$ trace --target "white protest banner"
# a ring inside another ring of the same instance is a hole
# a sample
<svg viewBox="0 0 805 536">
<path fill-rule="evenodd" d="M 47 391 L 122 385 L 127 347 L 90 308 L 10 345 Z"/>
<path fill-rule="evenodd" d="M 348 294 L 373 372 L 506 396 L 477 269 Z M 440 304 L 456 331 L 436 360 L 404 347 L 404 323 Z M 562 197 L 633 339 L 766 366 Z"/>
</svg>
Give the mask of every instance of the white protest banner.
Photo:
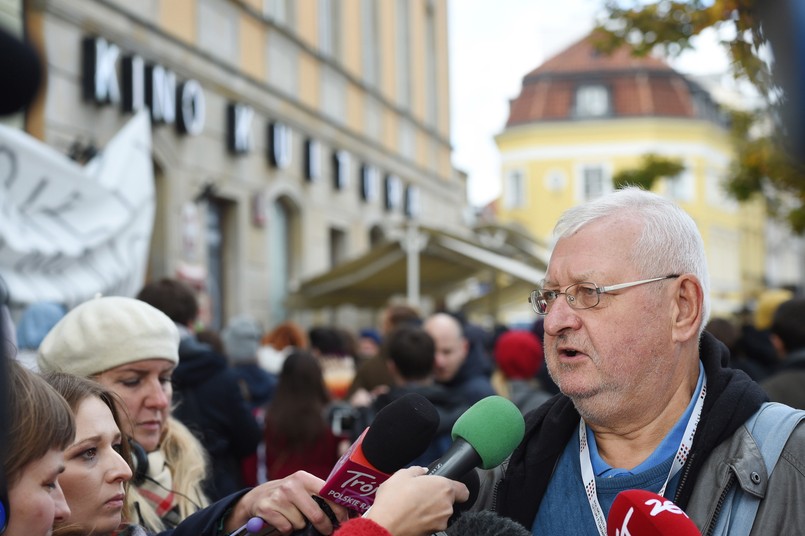
<svg viewBox="0 0 805 536">
<path fill-rule="evenodd" d="M 59 302 L 71 307 L 98 294 L 133 296 L 143 284 L 154 218 L 155 202 L 150 123 L 147 113 L 141 112 L 130 120 L 95 159 L 82 166 L 26 133 L 0 125 L 0 273 L 8 286 L 12 304 L 27 304 L 43 300 Z"/>
</svg>

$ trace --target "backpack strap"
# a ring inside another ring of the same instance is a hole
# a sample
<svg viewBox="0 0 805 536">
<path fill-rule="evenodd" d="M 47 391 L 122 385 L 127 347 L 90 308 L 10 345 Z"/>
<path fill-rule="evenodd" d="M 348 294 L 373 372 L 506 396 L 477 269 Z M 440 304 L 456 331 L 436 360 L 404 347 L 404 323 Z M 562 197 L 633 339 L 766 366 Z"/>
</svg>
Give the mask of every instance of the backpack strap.
<svg viewBox="0 0 805 536">
<path fill-rule="evenodd" d="M 744 425 L 754 440 L 764 461 L 767 481 L 771 476 L 776 464 L 789 437 L 797 425 L 805 419 L 805 411 L 797 410 L 783 404 L 771 402 L 766 402 Z M 721 517 L 727 517 L 730 528 L 728 532 L 730 536 L 748 536 L 753 526 L 756 514 L 763 496 L 756 495 L 745 491 L 737 490 L 729 512 L 722 512 Z"/>
</svg>

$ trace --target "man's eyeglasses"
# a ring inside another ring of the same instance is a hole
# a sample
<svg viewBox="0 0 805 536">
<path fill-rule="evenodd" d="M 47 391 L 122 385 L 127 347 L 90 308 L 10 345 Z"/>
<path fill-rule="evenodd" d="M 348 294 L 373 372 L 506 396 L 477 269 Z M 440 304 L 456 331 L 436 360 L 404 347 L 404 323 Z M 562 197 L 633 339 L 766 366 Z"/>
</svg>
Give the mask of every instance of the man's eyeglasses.
<svg viewBox="0 0 805 536">
<path fill-rule="evenodd" d="M 560 295 L 564 295 L 566 300 L 570 307 L 580 310 L 593 308 L 600 303 L 600 295 L 609 292 L 667 279 L 678 278 L 680 274 L 670 275 L 643 280 L 600 287 L 591 282 L 581 282 L 566 287 L 564 291 L 543 289 L 536 289 L 531 292 L 528 299 L 534 311 L 540 315 L 546 315 L 553 304 Z"/>
</svg>

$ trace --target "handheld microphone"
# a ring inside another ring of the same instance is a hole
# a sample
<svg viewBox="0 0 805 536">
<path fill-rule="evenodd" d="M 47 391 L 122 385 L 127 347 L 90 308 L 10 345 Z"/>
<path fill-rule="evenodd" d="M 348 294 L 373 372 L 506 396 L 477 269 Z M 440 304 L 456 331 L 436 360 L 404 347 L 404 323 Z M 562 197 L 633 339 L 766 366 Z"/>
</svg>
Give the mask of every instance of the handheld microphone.
<svg viewBox="0 0 805 536">
<path fill-rule="evenodd" d="M 428 474 L 446 477 L 458 481 L 467 473 L 476 467 L 490 469 L 502 463 L 513 451 L 522 440 L 525 428 L 524 419 L 519 409 L 509 400 L 500 396 L 489 396 L 476 403 L 460 416 L 452 428 L 451 435 L 454 441 L 446 453 L 428 467 Z"/>
<path fill-rule="evenodd" d="M 378 487 L 394 472 L 402 468 L 425 451 L 435 435 L 439 424 L 439 415 L 432 403 L 418 393 L 409 393 L 390 403 L 378 412 L 370 426 L 366 429 L 337 462 L 319 493 L 320 497 L 314 497 L 336 526 L 332 510 L 321 498 L 327 499 L 364 514 L 373 502 Z M 261 518 L 252 518 L 229 536 L 236 536 L 259 533 L 265 527 Z M 320 534 L 308 521 L 305 528 L 292 532 L 296 536 Z M 276 530 L 272 529 L 267 534 L 273 534 Z"/>
<path fill-rule="evenodd" d="M 419 394 L 409 393 L 389 404 L 379 411 L 372 423 L 350 447 L 334 467 L 320 492 L 320 496 L 358 512 L 365 513 L 373 503 L 377 489 L 391 474 L 405 466 L 424 452 L 431 442 L 438 428 L 439 416 L 432 403 Z"/>
<path fill-rule="evenodd" d="M 684 511 L 670 500 L 650 491 L 636 489 L 623 491 L 617 495 L 610 510 L 607 520 L 607 536 L 701 536 L 700 531 Z"/>
<path fill-rule="evenodd" d="M 478 497 L 480 489 L 480 480 L 478 472 L 474 471 L 470 471 L 458 480 L 467 486 L 469 492 L 468 499 L 463 502 L 454 503 L 453 512 L 448 521 L 448 526 L 452 526 L 463 514 L 471 509 Z"/>
</svg>

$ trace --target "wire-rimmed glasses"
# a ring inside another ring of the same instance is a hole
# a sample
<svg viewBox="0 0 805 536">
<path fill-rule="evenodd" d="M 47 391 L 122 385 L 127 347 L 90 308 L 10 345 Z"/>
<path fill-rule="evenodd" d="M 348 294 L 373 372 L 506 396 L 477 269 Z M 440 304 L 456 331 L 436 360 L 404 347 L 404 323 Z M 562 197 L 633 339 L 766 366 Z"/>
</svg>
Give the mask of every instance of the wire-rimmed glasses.
<svg viewBox="0 0 805 536">
<path fill-rule="evenodd" d="M 582 282 L 569 285 L 564 291 L 539 288 L 531 291 L 528 300 L 535 312 L 540 315 L 546 315 L 553 304 L 560 295 L 564 295 L 569 306 L 575 309 L 580 310 L 593 308 L 599 304 L 601 294 L 653 282 L 680 277 L 681 273 L 654 278 L 606 286 L 599 286 L 591 282 Z"/>
</svg>

